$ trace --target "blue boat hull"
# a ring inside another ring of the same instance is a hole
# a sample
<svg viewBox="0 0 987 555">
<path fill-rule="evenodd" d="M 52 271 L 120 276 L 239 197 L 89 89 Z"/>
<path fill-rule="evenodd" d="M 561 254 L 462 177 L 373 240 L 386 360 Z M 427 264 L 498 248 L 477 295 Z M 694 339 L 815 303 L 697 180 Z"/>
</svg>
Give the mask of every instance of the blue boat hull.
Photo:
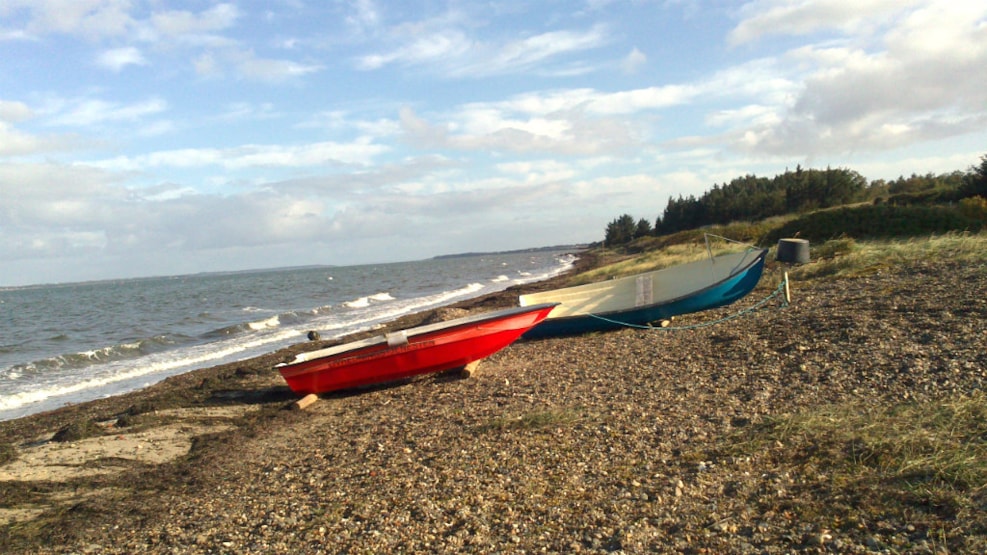
<svg viewBox="0 0 987 555">
<path fill-rule="evenodd" d="M 583 314 L 544 320 L 539 324 L 525 333 L 522 337 L 526 339 L 553 337 L 614 330 L 629 326 L 640 326 L 679 315 L 698 312 L 728 305 L 742 298 L 751 292 L 760 280 L 763 270 L 767 251 L 762 251 L 751 264 L 719 282 L 679 298 L 660 303 L 613 312 L 594 314 Z"/>
</svg>

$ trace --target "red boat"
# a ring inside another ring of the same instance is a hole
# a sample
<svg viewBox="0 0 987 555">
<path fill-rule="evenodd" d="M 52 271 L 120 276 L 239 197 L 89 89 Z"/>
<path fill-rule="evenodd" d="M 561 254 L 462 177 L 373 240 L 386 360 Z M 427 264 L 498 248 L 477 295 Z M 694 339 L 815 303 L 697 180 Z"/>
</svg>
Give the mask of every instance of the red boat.
<svg viewBox="0 0 987 555">
<path fill-rule="evenodd" d="M 324 349 L 299 354 L 291 363 L 277 365 L 292 391 L 301 395 L 322 393 L 393 381 L 422 374 L 438 372 L 464 366 L 501 350 L 544 319 L 558 303 L 544 303 L 525 307 L 506 309 L 408 329 Z"/>
</svg>

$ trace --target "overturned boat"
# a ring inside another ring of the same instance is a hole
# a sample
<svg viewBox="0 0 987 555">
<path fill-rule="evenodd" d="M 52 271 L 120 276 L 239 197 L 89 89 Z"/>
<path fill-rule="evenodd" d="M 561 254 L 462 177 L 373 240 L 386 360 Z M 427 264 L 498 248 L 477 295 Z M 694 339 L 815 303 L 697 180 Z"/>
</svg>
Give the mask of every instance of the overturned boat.
<svg viewBox="0 0 987 555">
<path fill-rule="evenodd" d="M 726 254 L 663 269 L 601 282 L 523 295 L 519 299 L 521 306 L 531 306 L 547 302 L 560 303 L 547 318 L 524 334 L 524 338 L 540 338 L 612 330 L 628 326 L 642 326 L 678 315 L 697 312 L 728 305 L 747 295 L 754 289 L 761 277 L 767 253 L 767 249 L 749 249 L 742 252 Z"/>
</svg>

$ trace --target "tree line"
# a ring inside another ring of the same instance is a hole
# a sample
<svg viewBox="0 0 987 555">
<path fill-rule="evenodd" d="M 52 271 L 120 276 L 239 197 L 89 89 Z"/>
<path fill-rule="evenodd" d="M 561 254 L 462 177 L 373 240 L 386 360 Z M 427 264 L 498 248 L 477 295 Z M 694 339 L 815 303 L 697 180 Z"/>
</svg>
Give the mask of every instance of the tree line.
<svg viewBox="0 0 987 555">
<path fill-rule="evenodd" d="M 771 217 L 867 201 L 899 205 L 955 202 L 968 197 L 987 197 L 987 153 L 978 166 L 973 166 L 967 172 L 957 171 L 947 174 L 934 174 L 903 176 L 891 181 L 879 180 L 869 182 L 857 172 L 846 168 L 804 169 L 800 166 L 771 178 L 746 175 L 722 184 L 716 184 L 700 197 L 670 197 L 662 214 L 654 222 L 624 214 L 607 224 L 604 243 L 609 246 L 624 244 L 644 236 L 663 235 L 705 226 L 742 221 L 756 221 Z"/>
</svg>

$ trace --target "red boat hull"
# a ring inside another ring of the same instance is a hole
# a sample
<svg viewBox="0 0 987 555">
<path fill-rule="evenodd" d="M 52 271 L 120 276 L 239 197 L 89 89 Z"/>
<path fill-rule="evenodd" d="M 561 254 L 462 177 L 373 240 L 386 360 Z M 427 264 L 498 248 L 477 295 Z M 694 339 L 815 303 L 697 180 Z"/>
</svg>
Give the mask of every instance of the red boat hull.
<svg viewBox="0 0 987 555">
<path fill-rule="evenodd" d="M 557 303 L 546 303 L 529 307 L 508 309 L 406 330 L 398 333 L 299 355 L 294 362 L 277 367 L 289 386 L 297 394 L 323 393 L 394 381 L 418 375 L 443 371 L 463 366 L 497 352 L 516 340 L 525 332 L 546 318 Z"/>
</svg>

